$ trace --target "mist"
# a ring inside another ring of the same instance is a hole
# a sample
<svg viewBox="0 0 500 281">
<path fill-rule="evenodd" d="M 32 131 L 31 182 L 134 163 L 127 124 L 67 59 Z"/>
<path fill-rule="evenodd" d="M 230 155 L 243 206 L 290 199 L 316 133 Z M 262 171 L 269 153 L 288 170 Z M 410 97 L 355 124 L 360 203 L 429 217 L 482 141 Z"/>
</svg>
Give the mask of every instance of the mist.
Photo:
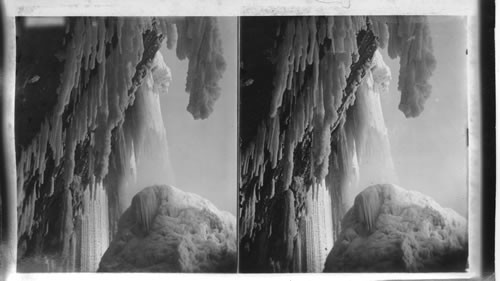
<svg viewBox="0 0 500 281">
<path fill-rule="evenodd" d="M 160 97 L 161 111 L 167 135 L 168 149 L 168 159 L 173 173 L 158 171 L 156 161 L 143 161 L 137 164 L 137 169 L 143 176 L 137 178 L 137 193 L 142 187 L 154 184 L 165 184 L 172 185 L 186 192 L 195 193 L 213 202 L 219 209 L 229 211 L 236 216 L 236 170 L 237 98 L 236 57 L 237 53 L 236 18 L 218 18 L 218 24 L 222 42 L 223 54 L 226 64 L 226 69 L 219 83 L 220 89 L 220 95 L 209 117 L 201 120 L 195 120 L 192 114 L 186 110 L 190 96 L 185 92 L 189 60 L 178 60 L 175 51 L 167 49 L 164 44 L 160 50 L 166 63 L 170 68 L 172 77 L 167 94 Z"/>
<path fill-rule="evenodd" d="M 444 207 L 452 208 L 463 216 L 467 216 L 467 151 L 466 140 L 467 118 L 467 85 L 466 26 L 467 22 L 465 17 L 428 17 L 437 65 L 430 81 L 432 88 L 431 94 L 426 103 L 425 109 L 418 118 L 406 118 L 402 112 L 397 109 L 400 97 L 397 87 L 398 83 L 399 59 L 390 59 L 385 49 L 381 51 L 385 61 L 393 73 L 388 93 L 381 96 L 382 107 L 391 145 L 391 150 L 395 168 L 398 178 L 395 183 L 410 190 L 415 190 L 431 196 Z"/>
</svg>

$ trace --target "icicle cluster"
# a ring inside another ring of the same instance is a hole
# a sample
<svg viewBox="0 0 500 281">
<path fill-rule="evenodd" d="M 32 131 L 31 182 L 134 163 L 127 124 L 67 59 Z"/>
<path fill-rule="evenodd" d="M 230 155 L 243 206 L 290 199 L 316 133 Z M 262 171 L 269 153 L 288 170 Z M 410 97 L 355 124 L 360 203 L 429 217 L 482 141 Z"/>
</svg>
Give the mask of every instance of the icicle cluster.
<svg viewBox="0 0 500 281">
<path fill-rule="evenodd" d="M 259 244 L 259 233 L 270 227 L 262 217 L 260 206 L 265 206 L 276 196 L 277 202 L 282 202 L 283 196 L 292 195 L 291 199 L 282 203 L 296 200 L 293 228 L 301 231 L 289 231 L 280 236 L 285 246 L 282 250 L 287 254 L 282 257 L 270 257 L 270 271 L 286 272 L 291 270 L 302 271 L 320 271 L 326 252 L 320 244 L 328 241 L 333 244 L 332 216 L 320 216 L 324 210 L 330 210 L 331 204 L 320 211 L 312 207 L 325 198 L 318 199 L 319 188 L 316 183 L 322 182 L 328 172 L 332 130 L 339 125 L 339 119 L 344 120 L 347 106 L 353 102 L 353 94 L 371 65 L 371 57 L 376 46 L 373 36 L 363 42 L 362 59 L 358 61 L 359 57 L 356 35 L 364 26 L 366 18 L 360 17 L 341 17 L 328 19 L 307 17 L 288 20 L 282 25 L 285 29 L 281 42 L 278 48 L 275 77 L 270 116 L 261 123 L 254 141 L 250 143 L 242 155 L 242 170 L 244 199 L 241 206 L 240 235 L 254 240 L 256 248 L 267 247 Z M 304 192 L 316 198 L 305 212 L 296 210 L 302 205 L 297 203 L 298 194 Z M 303 167 L 294 167 L 295 149 L 300 149 L 302 158 L 300 165 L 309 165 L 301 162 L 310 162 L 309 167 L 305 169 L 306 174 L 294 175 L 296 169 L 304 171 Z M 307 192 L 308 186 L 294 187 L 294 193 L 290 191 L 293 176 L 302 176 L 306 182 L 312 182 L 312 188 Z M 319 230 L 320 226 L 332 239 L 321 239 Z M 288 213 L 277 216 L 287 224 L 290 219 Z M 273 226 L 268 235 L 276 238 L 274 223 L 270 222 Z M 272 177 L 266 176 L 271 171 Z M 303 220 L 309 215 L 309 219 Z"/>
<path fill-rule="evenodd" d="M 255 138 L 242 155 L 243 165 L 242 174 L 259 177 L 261 186 L 265 163 L 270 162 L 273 169 L 281 159 L 285 159 L 283 181 L 285 190 L 290 185 L 294 166 L 293 159 L 293 152 L 297 144 L 301 142 L 306 131 L 313 131 L 313 151 L 314 175 L 319 182 L 328 174 L 328 158 L 330 154 L 331 128 L 336 126 L 335 121 L 342 120 L 338 114 L 353 58 L 359 58 L 356 34 L 365 27 L 366 17 L 330 17 L 326 18 L 302 17 L 285 22 L 278 34 L 282 37 L 276 56 L 276 74 L 274 78 L 274 88 L 272 94 L 270 118 L 262 123 Z M 435 66 L 435 60 L 432 53 L 432 43 L 426 17 L 374 17 L 370 19 L 372 32 L 378 36 L 381 48 L 388 46 L 390 57 L 399 56 L 401 63 L 399 89 L 403 92 L 400 108 L 407 116 L 416 116 L 422 111 L 424 103 L 430 92 L 428 81 Z M 285 121 L 287 128 L 283 130 L 279 112 L 285 100 L 294 108 Z M 308 80 L 305 72 L 307 66 L 312 66 L 312 73 Z M 264 151 L 268 151 L 270 155 L 269 160 L 264 159 Z M 377 85 L 386 86 L 387 81 L 378 81 Z M 332 40 L 329 45 L 325 44 L 326 39 Z M 287 90 L 291 98 L 286 97 Z M 359 80 L 363 76 L 356 76 Z"/>
<path fill-rule="evenodd" d="M 146 49 L 146 46 L 157 45 L 166 37 L 167 48 L 174 48 L 178 39 L 177 52 L 180 58 L 190 59 L 186 90 L 191 93 L 190 110 L 195 118 L 208 116 L 219 93 L 217 84 L 225 67 L 216 19 L 199 18 L 73 18 L 68 22 L 65 52 L 62 58 L 64 62 L 64 69 L 60 77 L 60 84 L 57 90 L 57 102 L 52 111 L 47 114 L 39 132 L 28 146 L 19 151 L 17 167 L 18 181 L 19 236 L 27 232 L 30 236 L 36 202 L 40 197 L 40 189 L 46 182 L 45 176 L 49 173 L 51 189 L 49 196 L 68 189 L 73 179 L 78 160 L 84 162 L 88 165 L 89 176 L 95 176 L 97 182 L 101 182 L 108 174 L 112 149 L 118 142 L 143 136 L 131 131 L 124 132 L 123 128 L 128 110 L 136 99 L 136 91 L 146 77 L 155 92 L 165 91 L 170 80 L 169 69 L 157 62 L 163 58 L 158 56 L 153 60 L 159 47 Z M 125 168 L 130 166 L 130 151 L 144 149 L 138 144 L 126 147 L 129 155 L 116 153 L 124 157 L 121 162 L 128 164 L 115 170 L 121 173 L 126 173 Z M 76 150 L 79 146 L 83 147 L 85 159 L 75 159 Z M 46 172 L 47 161 L 53 161 L 55 169 Z M 158 127 L 164 124 L 148 123 L 149 126 Z M 61 185 L 54 186 L 56 180 L 61 179 Z M 154 65 L 156 68 L 151 75 L 151 69 Z"/>
<path fill-rule="evenodd" d="M 331 197 L 331 201 L 333 232 L 333 240 L 336 241 L 337 237 L 341 230 L 341 221 L 345 213 L 346 207 L 346 194 L 348 190 L 358 185 L 359 173 L 358 156 L 356 152 L 356 146 L 353 135 L 346 132 L 345 125 L 336 130 L 331 141 L 337 145 L 332 146 L 332 151 L 330 156 L 329 171 L 328 175 L 325 178 L 325 183 L 329 191 Z"/>
<path fill-rule="evenodd" d="M 143 232 L 147 234 L 151 227 L 151 225 L 160 205 L 161 197 L 161 190 L 158 186 L 154 186 L 143 190 L 134 196 L 133 200 L 132 198 L 131 210 L 134 215 L 135 221 L 140 227 Z"/>
<path fill-rule="evenodd" d="M 294 150 L 308 132 L 312 132 L 311 177 L 318 182 L 325 178 L 329 171 L 329 160 L 332 148 L 332 130 L 345 122 L 345 111 L 354 101 L 354 94 L 364 75 L 372 67 L 370 74 L 376 81 L 369 87 L 378 87 L 377 92 L 386 89 L 390 74 L 384 72 L 387 68 L 382 66 L 376 69 L 377 62 L 372 62 L 372 57 L 362 60 L 358 51 L 357 33 L 366 28 L 367 17 L 300 17 L 285 21 L 278 32 L 279 40 L 276 57 L 276 70 L 271 102 L 270 117 L 262 121 L 253 142 L 249 142 L 242 155 L 242 176 L 249 179 L 258 178 L 256 190 L 257 196 L 249 198 L 243 202 L 243 207 L 252 210 L 264 181 L 264 172 L 269 168 L 275 169 L 279 166 L 282 171 L 280 175 L 273 178 L 269 188 L 281 193 L 291 185 L 294 169 Z M 400 107 L 407 115 L 416 116 L 421 110 L 429 91 L 428 80 L 435 64 L 432 52 L 431 40 L 426 19 L 421 17 L 369 17 L 368 22 L 381 47 L 388 47 L 391 56 L 401 56 L 400 86 L 402 93 L 402 103 Z M 362 120 L 355 120 L 353 126 L 358 127 L 356 137 L 361 150 L 366 146 L 360 131 L 367 130 L 374 126 L 383 134 L 378 124 L 361 127 L 371 122 L 367 114 Z M 380 53 L 373 60 L 381 61 Z M 242 212 L 249 217 L 252 212 Z M 356 68 L 358 62 L 365 63 Z M 374 99 L 370 98 L 366 101 L 372 103 Z M 354 74 L 351 69 L 357 69 Z"/>
<path fill-rule="evenodd" d="M 212 17 L 204 18 L 188 18 L 182 19 L 176 22 L 179 33 L 177 52 L 177 57 L 180 59 L 189 58 L 189 66 L 186 84 L 186 92 L 190 93 L 189 103 L 187 109 L 195 119 L 205 119 L 212 113 L 214 104 L 220 95 L 220 90 L 218 83 L 226 67 L 225 61 L 222 55 L 223 51 L 217 23 L 216 19 Z"/>
<path fill-rule="evenodd" d="M 293 160 L 293 152 L 297 144 L 301 142 L 306 132 L 313 130 L 313 149 L 314 173 L 319 181 L 324 178 L 328 169 L 328 157 L 330 153 L 330 140 L 331 130 L 338 117 L 337 110 L 341 104 L 347 77 L 350 73 L 350 66 L 358 55 L 358 49 L 356 35 L 361 29 L 365 28 L 366 17 L 330 17 L 326 18 L 303 17 L 286 21 L 279 32 L 282 39 L 278 49 L 270 116 L 259 128 L 254 142 L 251 143 L 242 156 L 243 166 L 242 175 L 259 176 L 261 186 L 266 163 L 270 161 L 272 169 L 277 166 L 278 161 L 284 159 L 283 189 L 287 189 L 291 183 L 294 165 Z M 294 108 L 286 122 L 286 131 L 281 128 L 279 111 L 285 100 Z M 307 78 L 305 72 L 307 67 L 312 68 L 312 75 Z M 264 156 L 265 149 L 270 155 L 269 160 L 265 161 Z M 284 94 L 289 91 L 289 98 Z"/>
<path fill-rule="evenodd" d="M 378 192 L 373 192 L 369 193 L 361 193 L 356 197 L 354 205 L 354 209 L 356 213 L 357 219 L 364 224 L 367 230 L 371 232 L 374 228 L 375 221 L 377 217 L 380 210 L 382 203 Z"/>
<path fill-rule="evenodd" d="M 18 233 L 25 233 L 30 236 L 32 233 L 32 224 L 34 223 L 35 207 L 36 194 L 35 193 L 31 193 L 28 198 L 23 210 L 23 216 L 20 217 L 18 223 Z"/>
<path fill-rule="evenodd" d="M 430 95 L 432 86 L 428 83 L 436 66 L 436 61 L 433 53 L 432 40 L 427 17 L 423 16 L 398 16 L 396 17 L 375 17 L 374 20 L 378 25 L 383 27 L 380 32 L 382 38 L 388 41 L 388 53 L 391 58 L 400 57 L 400 68 L 398 90 L 401 90 L 401 99 L 399 109 L 404 113 L 406 117 L 416 117 L 423 111 L 425 102 Z M 388 36 L 385 26 L 388 26 Z"/>
<path fill-rule="evenodd" d="M 281 234 L 284 239 L 285 249 L 286 249 L 285 256 L 285 260 L 291 261 L 293 257 L 294 243 L 294 238 L 297 232 L 297 228 L 295 220 L 295 199 L 293 194 L 291 190 L 287 190 L 285 194 L 284 201 L 284 210 L 283 208 L 284 214 L 283 213 L 284 222 L 283 233 Z"/>
<path fill-rule="evenodd" d="M 96 159 L 100 170 L 95 174 L 102 178 L 106 174 L 107 168 L 106 158 L 109 154 L 110 146 L 111 131 L 123 118 L 124 111 L 131 102 L 128 92 L 135 70 L 134 66 L 140 61 L 143 49 L 142 38 L 142 32 L 152 28 L 150 20 L 138 18 L 129 19 L 115 18 L 107 28 L 105 18 L 94 18 L 90 19 L 78 18 L 68 25 L 68 31 L 71 37 L 66 47 L 64 57 L 64 70 L 60 76 L 61 83 L 57 90 L 57 103 L 52 113 L 47 115 L 41 126 L 40 132 L 32 141 L 30 145 L 20 152 L 18 164 L 18 197 L 21 201 L 24 197 L 24 182 L 26 178 L 37 176 L 36 185 L 44 185 L 45 166 L 48 160 L 47 150 L 50 146 L 55 167 L 64 161 L 64 187 L 68 187 L 72 180 L 75 163 L 74 155 L 76 146 L 90 136 L 101 159 Z M 107 58 L 105 54 L 106 46 L 111 43 L 115 35 L 117 39 L 117 51 L 112 52 Z M 63 120 L 63 113 L 68 106 L 72 106 L 71 116 Z M 95 76 L 91 77 L 92 71 Z"/>
<path fill-rule="evenodd" d="M 46 115 L 39 133 L 35 136 L 30 145 L 21 151 L 18 157 L 18 204 L 20 221 L 23 225 L 17 236 L 23 235 L 26 230 L 24 221 L 33 221 L 31 213 L 40 194 L 32 189 L 38 190 L 44 183 L 46 163 L 51 160 L 56 168 L 51 173 L 51 194 L 53 194 L 54 177 L 62 177 L 63 203 L 63 255 L 68 255 L 70 236 L 73 231 L 73 214 L 72 195 L 68 188 L 73 181 L 75 166 L 75 152 L 77 145 L 82 144 L 86 139 L 90 139 L 91 144 L 88 162 L 91 170 L 96 167 L 94 174 L 101 179 L 107 174 L 107 158 L 111 149 L 111 132 L 123 119 L 125 110 L 132 101 L 128 93 L 135 70 L 134 66 L 141 60 L 143 50 L 142 33 L 152 28 L 150 20 L 138 18 L 126 20 L 118 18 L 108 21 L 103 18 L 78 18 L 68 23 L 67 29 L 70 39 L 65 48 L 64 61 L 64 70 L 59 78 L 61 82 L 57 90 L 57 102 L 52 112 Z M 112 44 L 112 39 L 116 37 L 117 49 L 106 56 L 107 45 Z M 23 203 L 25 191 L 32 197 L 36 193 L 36 199 L 30 204 Z M 25 186 L 25 179 L 29 179 L 34 185 Z M 67 108 L 71 108 L 71 114 L 64 114 Z M 94 160 L 94 154 L 99 156 Z"/>
<path fill-rule="evenodd" d="M 122 189 L 136 170 L 136 161 L 153 153 L 164 163 L 168 162 L 168 150 L 159 101 L 159 95 L 166 92 L 171 79 L 170 72 L 157 49 L 165 37 L 169 48 L 174 48 L 178 39 L 176 21 L 186 24 L 204 22 L 204 19 L 132 18 L 75 18 L 69 21 L 66 38 L 65 54 L 60 56 L 64 63 L 64 70 L 61 74 L 56 103 L 52 111 L 46 114 L 40 130 L 29 145 L 18 152 L 18 236 L 27 239 L 44 239 L 49 232 L 45 210 L 47 205 L 61 204 L 61 208 L 57 238 L 61 245 L 61 255 L 54 259 L 48 258 L 42 249 L 39 257 L 50 262 L 46 270 L 79 271 L 95 271 L 102 255 L 107 248 L 117 219 L 120 214 L 117 202 L 125 196 Z M 192 48 L 188 57 L 199 61 L 189 65 L 189 73 L 204 73 L 223 63 L 220 48 L 209 51 L 200 52 L 207 44 Z M 211 29 L 192 34 L 187 31 L 179 37 L 218 42 L 218 33 L 214 31 L 216 23 L 212 20 Z M 219 78 L 209 78 L 205 81 L 215 88 Z M 217 60 L 202 56 L 215 56 L 217 53 Z M 108 204 L 108 191 L 113 195 Z M 206 102 L 213 106 L 214 99 Z M 168 173 L 168 167 L 161 172 Z M 159 170 L 166 167 L 159 165 Z"/>
<path fill-rule="evenodd" d="M 317 185 L 325 179 L 331 202 L 332 241 L 340 234 L 341 221 L 348 204 L 352 204 L 350 195 L 359 185 L 374 182 L 396 180 L 387 133 L 380 103 L 380 94 L 386 92 L 392 74 L 376 48 L 382 47 L 397 55 L 406 66 L 401 68 L 400 83 L 417 83 L 415 89 L 427 84 L 434 62 L 428 28 L 426 21 L 418 17 L 405 17 L 404 21 L 397 17 L 302 17 L 284 20 L 280 26 L 274 59 L 275 69 L 269 116 L 261 121 L 253 141 L 247 141 L 241 156 L 242 197 L 240 209 L 240 236 L 250 240 L 256 248 L 269 247 L 260 240 L 258 233 L 268 231 L 268 237 L 274 236 L 270 227 L 273 223 L 264 219 L 269 216 L 267 206 L 279 203 L 291 188 L 294 192 L 297 224 L 299 228 L 298 234 L 289 233 L 282 242 L 287 244 L 294 235 L 294 243 L 316 244 L 311 240 L 315 233 L 312 226 L 302 220 L 314 212 L 314 207 L 308 207 L 304 213 L 297 201 L 304 192 L 318 194 Z M 322 269 L 318 264 L 317 251 L 307 247 L 294 247 L 293 269 L 302 271 L 306 268 Z M 402 100 L 412 100 L 409 104 L 417 104 L 420 110 L 424 100 L 425 92 L 402 90 Z M 301 177 L 305 183 L 304 191 L 293 188 L 295 177 Z M 372 212 L 367 205 L 367 212 L 361 212 L 370 229 Z M 286 219 L 278 214 L 272 214 L 272 219 Z M 308 266 L 304 265 L 304 258 L 309 259 Z M 276 260 L 271 263 L 275 269 Z"/>
<path fill-rule="evenodd" d="M 81 233 L 80 272 L 95 272 L 98 267 L 100 259 L 108 247 L 109 243 L 108 202 L 107 195 L 102 183 L 94 183 L 85 190 L 83 197 L 83 211 L 81 215 Z"/>
<path fill-rule="evenodd" d="M 274 82 L 274 89 L 272 94 L 271 111 L 271 116 L 275 116 L 279 107 L 282 105 L 284 90 L 291 90 L 295 75 L 305 71 L 306 65 L 314 65 L 315 69 L 312 94 L 317 95 L 314 101 L 319 102 L 323 97 L 322 93 L 316 93 L 319 82 L 325 87 L 324 91 L 334 96 L 337 91 L 341 91 L 336 84 L 323 84 L 324 81 L 317 76 L 324 74 L 317 69 L 320 63 L 318 54 L 320 46 L 324 44 L 327 39 L 331 40 L 330 47 L 325 50 L 332 54 L 347 54 L 340 59 L 343 66 L 339 66 L 339 61 L 334 66 L 335 60 L 332 58 L 323 62 L 333 67 L 327 78 L 332 79 L 331 83 L 340 83 L 334 80 L 345 80 L 345 74 L 345 69 L 349 67 L 351 63 L 351 54 L 357 54 L 357 48 L 356 35 L 365 25 L 365 17 L 329 17 L 325 18 L 307 17 L 303 17 L 288 21 L 284 24 L 283 39 L 278 50 L 276 66 L 277 72 Z M 327 110 L 314 103 L 317 111 Z M 337 77 L 341 72 L 344 76 L 339 79 Z M 337 68 L 335 72 L 333 68 Z"/>
<path fill-rule="evenodd" d="M 324 181 L 316 187 L 317 192 L 314 196 L 312 192 L 308 192 L 307 203 L 309 211 L 307 215 L 304 219 L 304 223 L 302 225 L 301 223 L 300 240 L 304 242 L 301 244 L 302 250 L 306 252 L 306 258 L 302 267 L 302 272 L 318 272 L 322 271 L 324 263 L 329 251 L 333 246 L 334 239 L 333 235 L 332 214 L 330 195 Z"/>
</svg>

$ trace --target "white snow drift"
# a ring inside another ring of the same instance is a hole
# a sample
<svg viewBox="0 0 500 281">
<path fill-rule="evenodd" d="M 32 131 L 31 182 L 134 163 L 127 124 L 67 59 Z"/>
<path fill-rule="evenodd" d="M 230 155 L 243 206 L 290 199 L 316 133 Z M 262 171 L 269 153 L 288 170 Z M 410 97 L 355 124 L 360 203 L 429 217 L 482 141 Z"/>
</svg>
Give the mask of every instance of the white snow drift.
<svg viewBox="0 0 500 281">
<path fill-rule="evenodd" d="M 423 272 L 450 271 L 464 271 L 466 267 L 468 243 L 466 220 L 451 209 L 443 208 L 430 198 L 420 193 L 406 190 L 391 184 L 370 186 L 356 197 L 354 205 L 346 214 L 342 222 L 342 231 L 327 259 L 324 272 L 390 272 L 394 271 Z"/>
<path fill-rule="evenodd" d="M 197 195 L 181 191 L 173 187 L 164 185 L 145 188 L 134 197 L 131 205 L 120 218 L 117 235 L 104 255 L 100 264 L 99 271 L 116 272 L 122 271 L 131 272 L 141 271 L 146 272 L 236 272 L 236 221 L 234 216 L 227 212 L 218 210 L 213 204 Z"/>
</svg>

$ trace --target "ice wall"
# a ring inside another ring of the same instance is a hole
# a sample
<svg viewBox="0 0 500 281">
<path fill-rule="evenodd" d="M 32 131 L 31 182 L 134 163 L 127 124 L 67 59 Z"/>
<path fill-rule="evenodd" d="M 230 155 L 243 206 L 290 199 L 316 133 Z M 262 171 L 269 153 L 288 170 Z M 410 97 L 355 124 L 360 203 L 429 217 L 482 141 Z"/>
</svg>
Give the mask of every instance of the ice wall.
<svg viewBox="0 0 500 281">
<path fill-rule="evenodd" d="M 325 181 L 316 186 L 317 192 L 313 195 L 311 191 L 307 195 L 307 208 L 309 211 L 307 215 L 303 218 L 304 223 L 299 223 L 299 229 L 300 241 L 304 241 L 301 246 L 301 250 L 306 252 L 305 259 L 305 263 L 301 261 L 302 267 L 299 271 L 308 272 L 321 272 L 329 250 L 333 245 L 334 240 L 333 237 L 332 212 L 330 195 L 325 185 Z"/>
<path fill-rule="evenodd" d="M 83 206 L 83 210 L 81 216 L 81 241 L 80 262 L 72 261 L 75 265 L 79 264 L 81 272 L 94 272 L 97 270 L 99 261 L 109 245 L 109 231 L 107 195 L 104 188 L 101 183 L 97 183 L 94 187 L 87 188 L 84 193 Z M 75 256 L 77 254 L 75 250 L 74 252 Z"/>
<path fill-rule="evenodd" d="M 135 18 L 72 18 L 67 20 L 64 48 L 55 54 L 64 65 L 60 74 L 56 101 L 52 109 L 45 113 L 40 129 L 26 146 L 18 146 L 17 157 L 18 233 L 20 252 L 19 258 L 35 255 L 61 255 L 65 257 L 81 256 L 82 268 L 75 264 L 62 267 L 65 271 L 95 269 L 95 261 L 101 253 L 99 249 L 113 236 L 121 210 L 120 205 L 128 204 L 133 192 L 127 190 L 138 178 L 137 163 L 153 155 L 159 164 L 158 168 L 167 179 L 172 170 L 168 161 L 168 148 L 159 105 L 159 94 L 166 91 L 171 74 L 157 51 L 165 39 L 170 50 L 175 46 L 179 59 L 189 59 L 189 65 L 186 91 L 191 95 L 189 109 L 195 118 L 207 118 L 219 94 L 217 84 L 225 68 L 216 19 L 212 18 Z M 94 233 L 94 227 L 106 233 L 108 237 L 96 237 L 86 242 L 90 249 L 76 248 L 84 232 Z M 104 188 L 107 199 L 88 200 L 85 194 L 94 185 Z M 98 219 L 106 209 L 109 215 L 109 233 L 105 227 L 106 221 Z M 32 247 L 35 237 L 52 247 Z M 87 221 L 85 230 L 77 226 L 79 214 Z M 62 211 L 54 212 L 57 205 L 62 205 Z M 84 204 L 91 204 L 90 208 L 85 209 Z M 25 88 L 16 88 L 19 93 Z"/>
<path fill-rule="evenodd" d="M 311 229 L 306 221 L 301 227 L 301 219 L 307 217 L 312 210 L 303 206 L 308 193 L 316 194 L 315 186 L 324 181 L 330 197 L 333 240 L 340 231 L 340 222 L 360 183 L 395 179 L 389 142 L 380 105 L 380 94 L 384 92 L 392 75 L 377 51 L 378 47 L 387 48 L 393 57 L 401 57 L 400 85 L 402 100 L 401 110 L 408 116 L 418 116 L 429 93 L 428 80 L 435 64 L 430 35 L 425 17 L 374 17 L 354 16 L 349 17 L 301 17 L 280 19 L 271 51 L 263 50 L 262 55 L 271 53 L 270 58 L 275 68 L 272 88 L 267 90 L 271 96 L 269 114 L 261 120 L 254 137 L 242 141 L 240 201 L 240 246 L 245 249 L 240 254 L 244 271 L 317 271 L 322 249 L 315 244 L 317 230 Z M 284 202 L 294 202 L 295 223 L 304 235 L 291 232 L 280 238 L 275 235 L 274 221 L 286 219 L 288 214 L 273 213 L 272 206 L 290 194 L 294 197 Z M 287 257 L 275 257 L 265 250 L 291 240 L 314 247 L 303 246 L 291 260 Z M 308 262 L 304 268 L 297 259 L 305 256 Z M 256 266 L 249 263 L 256 259 L 265 260 Z M 272 241 L 264 243 L 261 236 L 266 236 Z M 320 213 L 314 214 L 315 220 L 322 220 Z"/>
</svg>

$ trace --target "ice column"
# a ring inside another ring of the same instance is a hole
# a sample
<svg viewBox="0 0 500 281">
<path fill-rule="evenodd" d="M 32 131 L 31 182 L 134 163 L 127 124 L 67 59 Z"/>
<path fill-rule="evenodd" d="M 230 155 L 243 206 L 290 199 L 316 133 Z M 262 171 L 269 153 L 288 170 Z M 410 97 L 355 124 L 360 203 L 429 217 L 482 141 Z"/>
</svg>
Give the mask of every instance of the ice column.
<svg viewBox="0 0 500 281">
<path fill-rule="evenodd" d="M 330 195 L 325 185 L 325 181 L 324 180 L 314 187 L 315 192 L 309 191 L 307 195 L 307 203 L 309 211 L 305 219 L 305 224 L 300 227 L 305 227 L 305 232 L 301 229 L 300 233 L 305 233 L 305 237 L 306 241 L 304 250 L 307 254 L 306 259 L 306 272 L 322 272 L 324 263 L 329 252 L 333 246 L 333 235 L 332 212 Z"/>
<path fill-rule="evenodd" d="M 84 206 L 84 210 L 82 220 L 82 236 L 81 263 L 80 267 L 82 272 L 93 272 L 97 271 L 100 259 L 108 247 L 109 245 L 109 237 L 108 208 L 107 195 L 101 182 L 98 182 L 89 186 L 85 189 L 83 202 Z"/>
</svg>

